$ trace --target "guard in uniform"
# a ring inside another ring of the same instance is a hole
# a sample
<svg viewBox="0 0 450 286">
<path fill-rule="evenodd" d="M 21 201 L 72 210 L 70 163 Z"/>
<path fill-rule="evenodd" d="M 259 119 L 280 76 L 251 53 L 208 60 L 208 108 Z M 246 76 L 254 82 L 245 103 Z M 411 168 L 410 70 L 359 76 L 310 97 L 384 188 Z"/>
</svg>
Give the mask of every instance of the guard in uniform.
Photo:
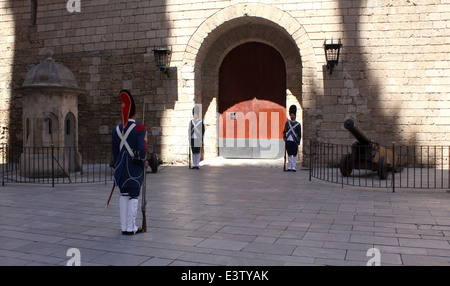
<svg viewBox="0 0 450 286">
<path fill-rule="evenodd" d="M 193 109 L 193 118 L 190 122 L 189 130 L 191 147 L 192 152 L 193 156 L 193 169 L 199 169 L 199 165 L 201 156 L 200 151 L 203 144 L 203 140 L 205 129 L 203 122 L 199 117 L 199 106 L 195 105 Z"/>
<path fill-rule="evenodd" d="M 285 127 L 283 133 L 283 137 L 286 143 L 286 148 L 288 155 L 288 170 L 286 171 L 291 171 L 296 172 L 296 168 L 298 148 L 301 140 L 301 128 L 300 123 L 296 121 L 296 114 L 297 108 L 295 105 L 291 105 L 289 109 L 290 119 L 286 122 Z"/>
<path fill-rule="evenodd" d="M 136 122 L 136 117 L 137 109 L 133 98 L 130 92 L 124 89 L 120 93 L 120 97 L 122 105 L 122 123 L 116 126 L 112 132 L 112 150 L 115 168 L 114 173 L 114 184 L 120 188 L 120 214 L 122 235 L 131 235 L 143 231 L 136 226 L 136 222 L 138 207 L 138 199 L 145 174 L 145 168 L 149 163 L 145 160 L 147 151 L 146 140 L 146 130 L 144 125 Z"/>
</svg>

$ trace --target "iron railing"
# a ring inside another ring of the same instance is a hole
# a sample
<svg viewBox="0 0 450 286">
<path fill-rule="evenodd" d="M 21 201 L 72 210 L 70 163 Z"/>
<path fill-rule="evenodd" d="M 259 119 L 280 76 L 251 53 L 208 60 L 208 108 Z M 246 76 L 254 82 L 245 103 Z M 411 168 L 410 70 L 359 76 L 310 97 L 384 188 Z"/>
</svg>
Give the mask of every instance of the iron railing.
<svg viewBox="0 0 450 286">
<path fill-rule="evenodd" d="M 52 184 L 53 187 L 55 184 L 76 183 L 109 182 L 113 180 L 113 168 L 110 167 L 113 157 L 104 150 L 98 150 L 94 148 L 89 148 L 84 150 L 66 147 L 55 147 L 21 148 L 13 147 L 3 143 L 0 147 L 0 174 L 2 184 L 9 183 L 23 183 Z"/>
<path fill-rule="evenodd" d="M 338 184 L 365 187 L 391 188 L 393 192 L 397 188 L 450 189 L 450 146 L 402 146 L 394 144 L 385 148 L 379 148 L 375 146 L 359 146 L 325 143 L 310 141 L 309 154 L 310 180 L 312 177 Z M 91 147 L 85 150 L 65 147 L 15 148 L 3 143 L 0 147 L 0 174 L 2 184 L 9 183 L 26 183 L 49 184 L 84 183 L 101 182 L 107 183 L 113 180 L 113 168 L 111 168 L 112 157 L 107 150 L 97 150 Z"/>
<path fill-rule="evenodd" d="M 394 193 L 396 188 L 444 189 L 450 189 L 450 146 L 401 146 L 394 143 L 390 146 L 379 148 L 371 146 L 334 144 L 310 141 L 310 176 L 319 179 L 343 185 L 366 187 L 390 188 Z"/>
</svg>

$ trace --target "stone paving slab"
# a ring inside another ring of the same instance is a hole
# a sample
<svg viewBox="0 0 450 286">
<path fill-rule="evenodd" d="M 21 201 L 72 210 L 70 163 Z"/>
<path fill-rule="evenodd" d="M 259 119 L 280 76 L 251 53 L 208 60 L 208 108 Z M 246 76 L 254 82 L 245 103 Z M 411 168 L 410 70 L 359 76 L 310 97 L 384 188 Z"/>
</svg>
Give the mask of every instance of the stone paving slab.
<svg viewBox="0 0 450 286">
<path fill-rule="evenodd" d="M 109 207 L 104 209 L 112 185 L 108 183 L 58 185 L 54 188 L 44 185 L 8 184 L 0 188 L 0 265 L 65 265 L 73 257 L 67 254 L 73 247 L 80 251 L 81 265 L 90 266 L 101 265 L 184 266 L 207 265 L 243 266 L 272 265 L 282 266 L 299 265 L 365 265 L 370 258 L 366 252 L 371 248 L 377 248 L 381 255 L 381 265 L 450 265 L 450 193 L 443 191 L 402 189 L 393 194 L 390 189 L 376 189 L 341 186 L 314 179 L 310 182 L 308 171 L 300 169 L 297 173 L 285 172 L 270 165 L 246 166 L 233 164 L 204 166 L 199 170 L 190 170 L 186 167 L 174 166 L 162 166 L 156 174 L 148 173 L 147 214 L 148 232 L 132 236 L 122 236 L 119 230 L 118 192 L 114 195 Z M 139 213 L 138 224 L 142 220 Z"/>
</svg>

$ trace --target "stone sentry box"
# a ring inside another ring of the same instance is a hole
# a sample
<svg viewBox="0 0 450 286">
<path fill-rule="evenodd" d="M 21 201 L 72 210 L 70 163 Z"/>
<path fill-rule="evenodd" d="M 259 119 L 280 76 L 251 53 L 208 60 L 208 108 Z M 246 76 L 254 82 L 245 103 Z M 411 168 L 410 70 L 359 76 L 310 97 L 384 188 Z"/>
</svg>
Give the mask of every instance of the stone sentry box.
<svg viewBox="0 0 450 286">
<path fill-rule="evenodd" d="M 45 59 L 39 64 L 31 68 L 27 74 L 23 86 L 14 90 L 23 96 L 23 152 L 21 156 L 21 175 L 25 177 L 40 178 L 55 176 L 68 176 L 69 171 L 81 171 L 82 161 L 81 155 L 78 151 L 78 96 L 84 93 L 83 89 L 79 88 L 72 72 L 66 67 L 55 62 L 52 57 L 54 53 L 48 49 L 45 54 Z"/>
</svg>

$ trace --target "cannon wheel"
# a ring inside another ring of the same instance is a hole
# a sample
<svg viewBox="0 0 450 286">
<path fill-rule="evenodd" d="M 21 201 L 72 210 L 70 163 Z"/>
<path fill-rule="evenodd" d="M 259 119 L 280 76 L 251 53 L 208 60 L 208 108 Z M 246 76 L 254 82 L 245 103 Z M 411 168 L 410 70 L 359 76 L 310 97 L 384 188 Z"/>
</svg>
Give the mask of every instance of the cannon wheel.
<svg viewBox="0 0 450 286">
<path fill-rule="evenodd" d="M 380 157 L 378 164 L 378 170 L 377 170 L 379 178 L 384 180 L 385 179 L 387 178 L 388 171 L 388 167 L 387 162 L 385 157 L 383 156 L 384 157 Z"/>
<path fill-rule="evenodd" d="M 156 173 L 158 168 L 158 157 L 156 153 L 151 153 L 149 161 L 149 164 L 152 170 L 152 173 Z"/>
<path fill-rule="evenodd" d="M 346 177 L 350 176 L 352 172 L 353 168 L 353 162 L 351 154 L 348 154 L 343 156 L 340 162 L 340 171 L 343 176 Z"/>
</svg>

